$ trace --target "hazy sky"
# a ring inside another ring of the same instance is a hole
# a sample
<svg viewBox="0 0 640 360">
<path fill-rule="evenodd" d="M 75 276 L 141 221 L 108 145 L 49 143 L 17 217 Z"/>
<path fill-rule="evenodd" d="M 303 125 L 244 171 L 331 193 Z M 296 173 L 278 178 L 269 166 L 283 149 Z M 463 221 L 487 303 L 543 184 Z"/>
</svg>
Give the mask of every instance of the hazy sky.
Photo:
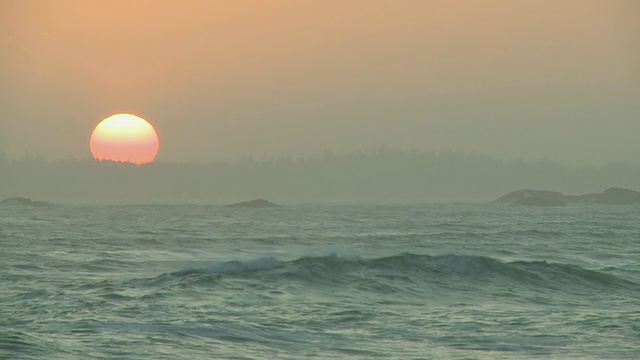
<svg viewBox="0 0 640 360">
<path fill-rule="evenodd" d="M 159 160 L 175 162 L 208 161 L 252 155 L 311 155 L 330 150 L 341 152 L 372 149 L 382 144 L 426 151 L 471 151 L 504 158 L 538 159 L 547 157 L 573 166 L 623 161 L 640 162 L 640 0 L 541 0 L 299 1 L 64 1 L 0 0 L 0 150 L 13 156 L 40 155 L 50 159 L 91 157 L 88 142 L 93 127 L 103 118 L 116 112 L 132 112 L 154 123 L 161 137 Z"/>
</svg>

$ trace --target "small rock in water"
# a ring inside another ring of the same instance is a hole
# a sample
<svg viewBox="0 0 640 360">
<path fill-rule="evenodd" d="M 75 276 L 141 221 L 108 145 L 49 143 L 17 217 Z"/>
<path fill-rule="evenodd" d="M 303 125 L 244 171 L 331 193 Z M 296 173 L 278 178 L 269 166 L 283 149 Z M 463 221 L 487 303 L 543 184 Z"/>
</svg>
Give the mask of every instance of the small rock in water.
<svg viewBox="0 0 640 360">
<path fill-rule="evenodd" d="M 14 197 L 12 198 L 8 198 L 4 200 L 0 201 L 0 204 L 7 205 L 17 205 L 37 207 L 47 207 L 51 205 L 52 204 L 47 202 L 41 201 L 35 201 L 29 198 L 19 197 Z"/>
<path fill-rule="evenodd" d="M 241 202 L 228 205 L 226 206 L 229 207 L 234 207 L 255 208 L 263 208 L 276 207 L 280 207 L 280 205 L 276 204 L 264 199 L 255 199 L 249 201 Z"/>
</svg>

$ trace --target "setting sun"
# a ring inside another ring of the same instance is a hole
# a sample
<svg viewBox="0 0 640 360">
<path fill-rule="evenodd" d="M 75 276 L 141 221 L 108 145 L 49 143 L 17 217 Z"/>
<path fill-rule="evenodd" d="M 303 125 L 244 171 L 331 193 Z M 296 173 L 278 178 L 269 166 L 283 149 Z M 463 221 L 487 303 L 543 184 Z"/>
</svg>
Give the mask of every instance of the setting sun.
<svg viewBox="0 0 640 360">
<path fill-rule="evenodd" d="M 95 128 L 92 133 L 90 140 L 90 146 L 91 152 L 94 158 L 101 161 L 106 160 L 118 162 L 127 162 L 140 165 L 150 163 L 154 161 L 159 150 L 159 139 L 156 131 L 152 125 L 144 119 L 131 114 L 115 114 L 101 121 Z"/>
</svg>

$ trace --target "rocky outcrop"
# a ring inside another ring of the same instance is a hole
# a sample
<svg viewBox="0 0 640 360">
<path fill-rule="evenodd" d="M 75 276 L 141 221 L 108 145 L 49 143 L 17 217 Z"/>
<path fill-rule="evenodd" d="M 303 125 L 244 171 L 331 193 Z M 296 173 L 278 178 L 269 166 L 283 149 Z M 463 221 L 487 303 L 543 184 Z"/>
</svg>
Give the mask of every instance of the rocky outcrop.
<svg viewBox="0 0 640 360">
<path fill-rule="evenodd" d="M 29 198 L 19 197 L 14 197 L 12 198 L 8 198 L 4 200 L 0 201 L 0 205 L 17 205 L 21 206 L 42 207 L 48 207 L 52 205 L 51 203 L 42 201 L 35 201 Z"/>
<path fill-rule="evenodd" d="M 601 204 L 626 205 L 633 204 L 640 204 L 640 192 L 632 190 L 621 188 L 610 188 L 600 194 L 596 194 L 595 198 L 592 201 L 592 203 Z"/>
<path fill-rule="evenodd" d="M 558 192 L 538 190 L 518 190 L 500 197 L 492 202 L 494 203 L 509 205 L 538 206 L 564 206 L 570 204 L 587 204 L 618 205 L 629 205 L 640 204 L 640 192 L 622 188 L 610 188 L 601 193 L 588 194 L 572 196 L 568 196 Z"/>
<path fill-rule="evenodd" d="M 493 201 L 495 203 L 510 205 L 541 206 L 562 206 L 566 205 L 565 196 L 560 192 L 537 190 L 518 190 L 503 196 Z"/>
<path fill-rule="evenodd" d="M 267 208 L 280 207 L 280 205 L 270 202 L 264 199 L 255 199 L 253 200 L 228 205 L 225 207 L 244 208 Z"/>
</svg>

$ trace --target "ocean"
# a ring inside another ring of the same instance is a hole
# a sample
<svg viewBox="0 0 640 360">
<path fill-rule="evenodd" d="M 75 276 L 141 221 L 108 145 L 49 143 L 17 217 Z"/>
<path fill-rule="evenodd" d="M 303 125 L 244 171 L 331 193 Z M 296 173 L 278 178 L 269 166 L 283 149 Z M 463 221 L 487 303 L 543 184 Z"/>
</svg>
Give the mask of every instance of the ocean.
<svg viewBox="0 0 640 360">
<path fill-rule="evenodd" d="M 640 206 L 509 207 L 492 204 L 396 204 L 392 205 L 294 204 L 268 209 L 228 208 L 218 205 L 55 205 L 50 207 L 0 206 L 0 359 L 526 359 L 640 359 Z"/>
</svg>

